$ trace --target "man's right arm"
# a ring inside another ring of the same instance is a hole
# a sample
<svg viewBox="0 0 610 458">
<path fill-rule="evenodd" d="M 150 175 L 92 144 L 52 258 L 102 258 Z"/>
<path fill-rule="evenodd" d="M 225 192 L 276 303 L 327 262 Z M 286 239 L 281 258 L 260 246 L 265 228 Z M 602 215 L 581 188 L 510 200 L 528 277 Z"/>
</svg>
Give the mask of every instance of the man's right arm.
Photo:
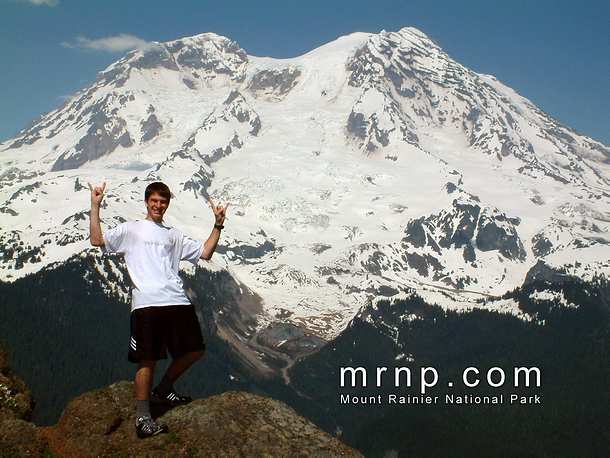
<svg viewBox="0 0 610 458">
<path fill-rule="evenodd" d="M 101 229 L 100 218 L 100 210 L 101 202 L 104 196 L 105 181 L 101 187 L 96 187 L 94 188 L 88 183 L 91 194 L 90 228 L 90 243 L 94 246 L 104 246 L 104 241 Z"/>
</svg>

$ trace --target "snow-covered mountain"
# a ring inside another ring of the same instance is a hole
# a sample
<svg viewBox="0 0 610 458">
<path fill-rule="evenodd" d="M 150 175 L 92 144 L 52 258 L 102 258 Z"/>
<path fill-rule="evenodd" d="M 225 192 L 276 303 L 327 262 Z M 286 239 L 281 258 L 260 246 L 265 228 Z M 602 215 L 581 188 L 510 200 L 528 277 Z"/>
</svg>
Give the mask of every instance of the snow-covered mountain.
<svg viewBox="0 0 610 458">
<path fill-rule="evenodd" d="M 103 229 L 145 215 L 143 192 L 149 181 L 162 180 L 170 186 L 174 195 L 165 220 L 193 237 L 206 239 L 214 218 L 205 198 L 231 203 L 221 240 L 209 268 L 226 270 L 263 300 L 258 329 L 276 321 L 291 322 L 327 339 L 336 336 L 361 307 L 381 297 L 399 297 L 414 289 L 425 300 L 454 308 L 471 309 L 481 297 L 497 296 L 522 284 L 527 272 L 540 260 L 583 278 L 610 273 L 610 148 L 559 123 L 491 75 L 478 74 L 457 63 L 421 31 L 408 27 L 397 32 L 353 33 L 296 58 L 284 59 L 249 56 L 235 41 L 209 32 L 132 51 L 100 73 L 95 82 L 0 146 L 0 280 L 11 281 L 86 250 L 102 253 L 88 243 L 89 182 L 108 185 L 102 211 Z M 513 310 L 505 301 L 497 301 L 498 311 Z"/>
</svg>

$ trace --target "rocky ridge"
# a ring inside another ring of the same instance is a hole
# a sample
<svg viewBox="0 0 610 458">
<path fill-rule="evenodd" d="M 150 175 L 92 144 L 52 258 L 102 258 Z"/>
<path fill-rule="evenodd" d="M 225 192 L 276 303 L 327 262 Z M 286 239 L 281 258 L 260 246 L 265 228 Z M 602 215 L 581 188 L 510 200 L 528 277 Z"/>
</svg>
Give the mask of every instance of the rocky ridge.
<svg viewBox="0 0 610 458">
<path fill-rule="evenodd" d="M 136 437 L 134 426 L 133 382 L 123 381 L 77 396 L 68 404 L 56 426 L 39 427 L 27 421 L 33 405 L 29 391 L 23 382 L 12 374 L 7 366 L 6 354 L 0 352 L 0 456 L 19 457 L 23 456 L 94 457 L 126 456 L 149 457 L 183 456 L 187 457 L 232 456 L 290 456 L 315 457 L 362 456 L 359 452 L 350 448 L 309 421 L 281 402 L 270 398 L 240 391 L 230 391 L 203 399 L 198 399 L 187 405 L 171 409 L 153 405 L 152 415 L 169 426 L 170 432 L 143 440 Z"/>
</svg>

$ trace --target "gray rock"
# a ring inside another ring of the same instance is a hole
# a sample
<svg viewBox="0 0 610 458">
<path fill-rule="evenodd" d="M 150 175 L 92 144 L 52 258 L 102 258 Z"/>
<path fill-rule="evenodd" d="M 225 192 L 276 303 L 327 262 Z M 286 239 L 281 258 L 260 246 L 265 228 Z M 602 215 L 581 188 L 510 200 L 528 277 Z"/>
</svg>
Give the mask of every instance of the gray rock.
<svg viewBox="0 0 610 458">
<path fill-rule="evenodd" d="M 217 246 L 216 252 L 223 254 L 226 254 L 229 250 L 233 252 L 237 258 L 241 259 L 246 264 L 252 264 L 252 260 L 260 259 L 268 254 L 276 251 L 276 247 L 274 243 L 266 239 L 263 243 L 257 246 L 253 246 L 245 244 L 233 244 L 228 247 L 220 245 Z"/>
<path fill-rule="evenodd" d="M 225 108 L 220 118 L 226 119 L 229 115 L 233 117 L 241 123 L 248 122 L 251 128 L 249 133 L 254 136 L 257 136 L 261 127 L 260 117 L 247 102 L 241 93 L 233 89 L 224 102 Z M 212 119 L 208 118 L 204 124 L 205 127 L 206 122 L 217 122 L 216 119 Z"/>
<path fill-rule="evenodd" d="M 251 91 L 256 97 L 264 95 L 277 100 L 283 99 L 297 83 L 301 74 L 300 70 L 294 67 L 289 67 L 278 70 L 261 70 L 254 75 L 248 84 L 247 89 Z"/>
<path fill-rule="evenodd" d="M 495 222 L 488 217 L 484 215 L 480 224 L 476 239 L 477 248 L 483 251 L 497 250 L 506 258 L 514 260 L 525 260 L 526 254 L 521 241 L 515 229 L 511 227 L 507 229 L 503 227 L 499 227 Z"/>
<path fill-rule="evenodd" d="M 543 281 L 552 284 L 561 284 L 571 277 L 570 275 L 566 274 L 565 269 L 559 269 L 551 267 L 542 260 L 538 260 L 535 265 L 530 268 L 526 275 L 523 285 L 523 287 L 536 281 Z"/>
<path fill-rule="evenodd" d="M 483 211 L 479 205 L 454 199 L 451 210 L 444 210 L 436 214 L 411 220 L 407 225 L 401 246 L 406 249 L 410 246 L 421 248 L 428 246 L 440 254 L 440 248 L 463 248 L 463 256 L 466 262 L 473 262 L 476 258 L 476 249 L 483 251 L 497 250 L 505 257 L 512 260 L 524 260 L 526 256 L 524 248 L 515 228 L 520 222 L 520 218 L 510 218 L 498 211 L 486 209 Z M 477 202 L 474 196 L 469 195 L 469 201 Z M 429 234 L 435 234 L 435 239 Z"/>
<path fill-rule="evenodd" d="M 319 254 L 333 247 L 330 245 L 319 243 L 312 245 L 311 249 L 315 254 Z"/>
<path fill-rule="evenodd" d="M 431 271 L 442 271 L 443 267 L 437 258 L 428 254 L 423 255 L 416 253 L 407 252 L 403 256 L 403 258 L 409 266 L 417 271 L 420 275 L 424 277 L 428 277 Z"/>
<path fill-rule="evenodd" d="M 307 331 L 307 330 L 289 322 L 277 322 L 270 325 L 258 333 L 255 338 L 257 343 L 264 346 L 287 354 L 293 357 L 301 356 L 317 349 L 324 345 L 326 341 Z"/>
<path fill-rule="evenodd" d="M 476 259 L 476 254 L 474 248 L 469 244 L 468 244 L 464 246 L 463 251 L 463 257 L 465 262 L 474 262 Z"/>
<path fill-rule="evenodd" d="M 80 183 L 79 177 L 78 176 L 75 180 L 74 187 L 74 192 L 77 192 L 81 190 L 86 190 L 87 188 Z"/>
<path fill-rule="evenodd" d="M 3 206 L 1 207 L 0 208 L 0 213 L 4 213 L 8 214 L 12 216 L 18 216 L 19 214 L 19 213 L 8 207 Z"/>
<path fill-rule="evenodd" d="M 445 236 L 439 240 L 439 245 L 443 247 L 448 247 L 452 246 L 458 248 L 469 245 L 472 238 L 477 227 L 477 223 L 481 209 L 478 205 L 466 204 L 460 204 L 455 199 L 453 203 L 454 209 L 450 218 L 446 219 L 443 229 Z M 453 227 L 456 220 L 455 231 Z"/>
<path fill-rule="evenodd" d="M 65 225 L 71 221 L 81 221 L 88 220 L 89 218 L 89 210 L 85 210 L 78 212 L 64 219 L 61 224 Z"/>
<path fill-rule="evenodd" d="M 200 166 L 199 170 L 194 174 L 192 175 L 190 179 L 185 182 L 183 186 L 183 191 L 192 191 L 196 197 L 201 196 L 206 200 L 209 196 L 207 190 L 211 184 L 211 177 L 203 166 Z"/>
<path fill-rule="evenodd" d="M 171 70 L 179 71 L 179 68 L 174 59 L 173 55 L 168 50 L 164 44 L 160 43 L 154 43 L 140 51 L 141 55 L 135 58 L 130 61 L 130 66 L 134 68 L 143 69 L 148 69 L 162 67 Z"/>
<path fill-rule="evenodd" d="M 123 58 L 110 69 L 99 73 L 96 79 L 97 82 L 103 85 L 111 85 L 117 88 L 122 88 L 129 78 L 131 71 L 131 67 L 126 62 L 128 58 Z M 128 56 L 133 55 L 134 51 L 126 55 Z"/>
<path fill-rule="evenodd" d="M 153 112 L 145 121 L 141 121 L 141 143 L 146 142 L 156 137 L 162 129 L 162 126 Z"/>
<path fill-rule="evenodd" d="M 11 195 L 7 202 L 10 202 L 16 199 L 24 194 L 31 194 L 35 189 L 39 189 L 41 187 L 42 183 L 41 181 L 37 181 L 35 182 L 21 187 Z"/>
<path fill-rule="evenodd" d="M 53 165 L 51 170 L 54 171 L 77 168 L 87 162 L 96 159 L 112 152 L 119 146 L 128 147 L 133 145 L 133 141 L 129 133 L 126 129 L 126 122 L 121 118 L 114 116 L 112 121 L 102 110 L 93 115 L 91 119 L 91 124 L 85 136 L 78 142 L 73 151 L 67 151 L 60 156 Z"/>
<path fill-rule="evenodd" d="M 364 140 L 367 135 L 367 124 L 364 117 L 363 113 L 357 113 L 352 110 L 348 118 L 347 130 L 357 138 Z"/>
<path fill-rule="evenodd" d="M 410 245 L 420 248 L 426 246 L 430 246 L 435 251 L 440 254 L 440 248 L 435 240 L 429 236 L 424 228 L 428 223 L 424 217 L 420 217 L 420 218 L 409 221 L 405 230 L 405 235 L 401 240 L 403 247 Z"/>
<path fill-rule="evenodd" d="M 363 268 L 368 272 L 377 275 L 381 275 L 387 270 L 390 263 L 388 258 L 382 251 L 376 250 L 369 256 L 367 260 L 362 263 Z"/>
<path fill-rule="evenodd" d="M 396 289 L 392 287 L 385 285 L 381 285 L 376 291 L 376 295 L 388 297 L 394 296 L 400 292 Z"/>
<path fill-rule="evenodd" d="M 197 70 L 205 76 L 197 74 L 202 78 L 213 78 L 217 75 L 228 75 L 232 79 L 238 81 L 242 81 L 244 77 L 244 70 L 248 60 L 247 55 L 243 49 L 235 42 L 224 37 L 217 37 L 209 40 L 212 46 L 203 46 L 186 45 L 182 42 L 178 42 L 168 45 L 171 52 L 177 54 L 176 60 L 179 65 L 193 70 Z"/>
<path fill-rule="evenodd" d="M 190 79 L 186 78 L 182 78 L 182 81 L 189 89 L 194 90 L 197 88 L 195 82 Z"/>
</svg>

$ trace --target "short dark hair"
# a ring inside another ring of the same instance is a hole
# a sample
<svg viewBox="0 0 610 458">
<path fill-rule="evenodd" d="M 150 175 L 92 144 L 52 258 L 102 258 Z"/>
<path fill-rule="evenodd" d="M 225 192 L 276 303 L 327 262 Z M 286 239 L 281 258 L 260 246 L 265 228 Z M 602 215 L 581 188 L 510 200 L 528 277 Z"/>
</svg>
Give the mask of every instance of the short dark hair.
<svg viewBox="0 0 610 458">
<path fill-rule="evenodd" d="M 169 187 L 165 184 L 161 182 L 153 182 L 148 185 L 145 191 L 145 201 L 147 202 L 151 194 L 156 193 L 160 194 L 160 195 L 168 200 L 168 203 L 171 199 L 171 193 Z"/>
</svg>

